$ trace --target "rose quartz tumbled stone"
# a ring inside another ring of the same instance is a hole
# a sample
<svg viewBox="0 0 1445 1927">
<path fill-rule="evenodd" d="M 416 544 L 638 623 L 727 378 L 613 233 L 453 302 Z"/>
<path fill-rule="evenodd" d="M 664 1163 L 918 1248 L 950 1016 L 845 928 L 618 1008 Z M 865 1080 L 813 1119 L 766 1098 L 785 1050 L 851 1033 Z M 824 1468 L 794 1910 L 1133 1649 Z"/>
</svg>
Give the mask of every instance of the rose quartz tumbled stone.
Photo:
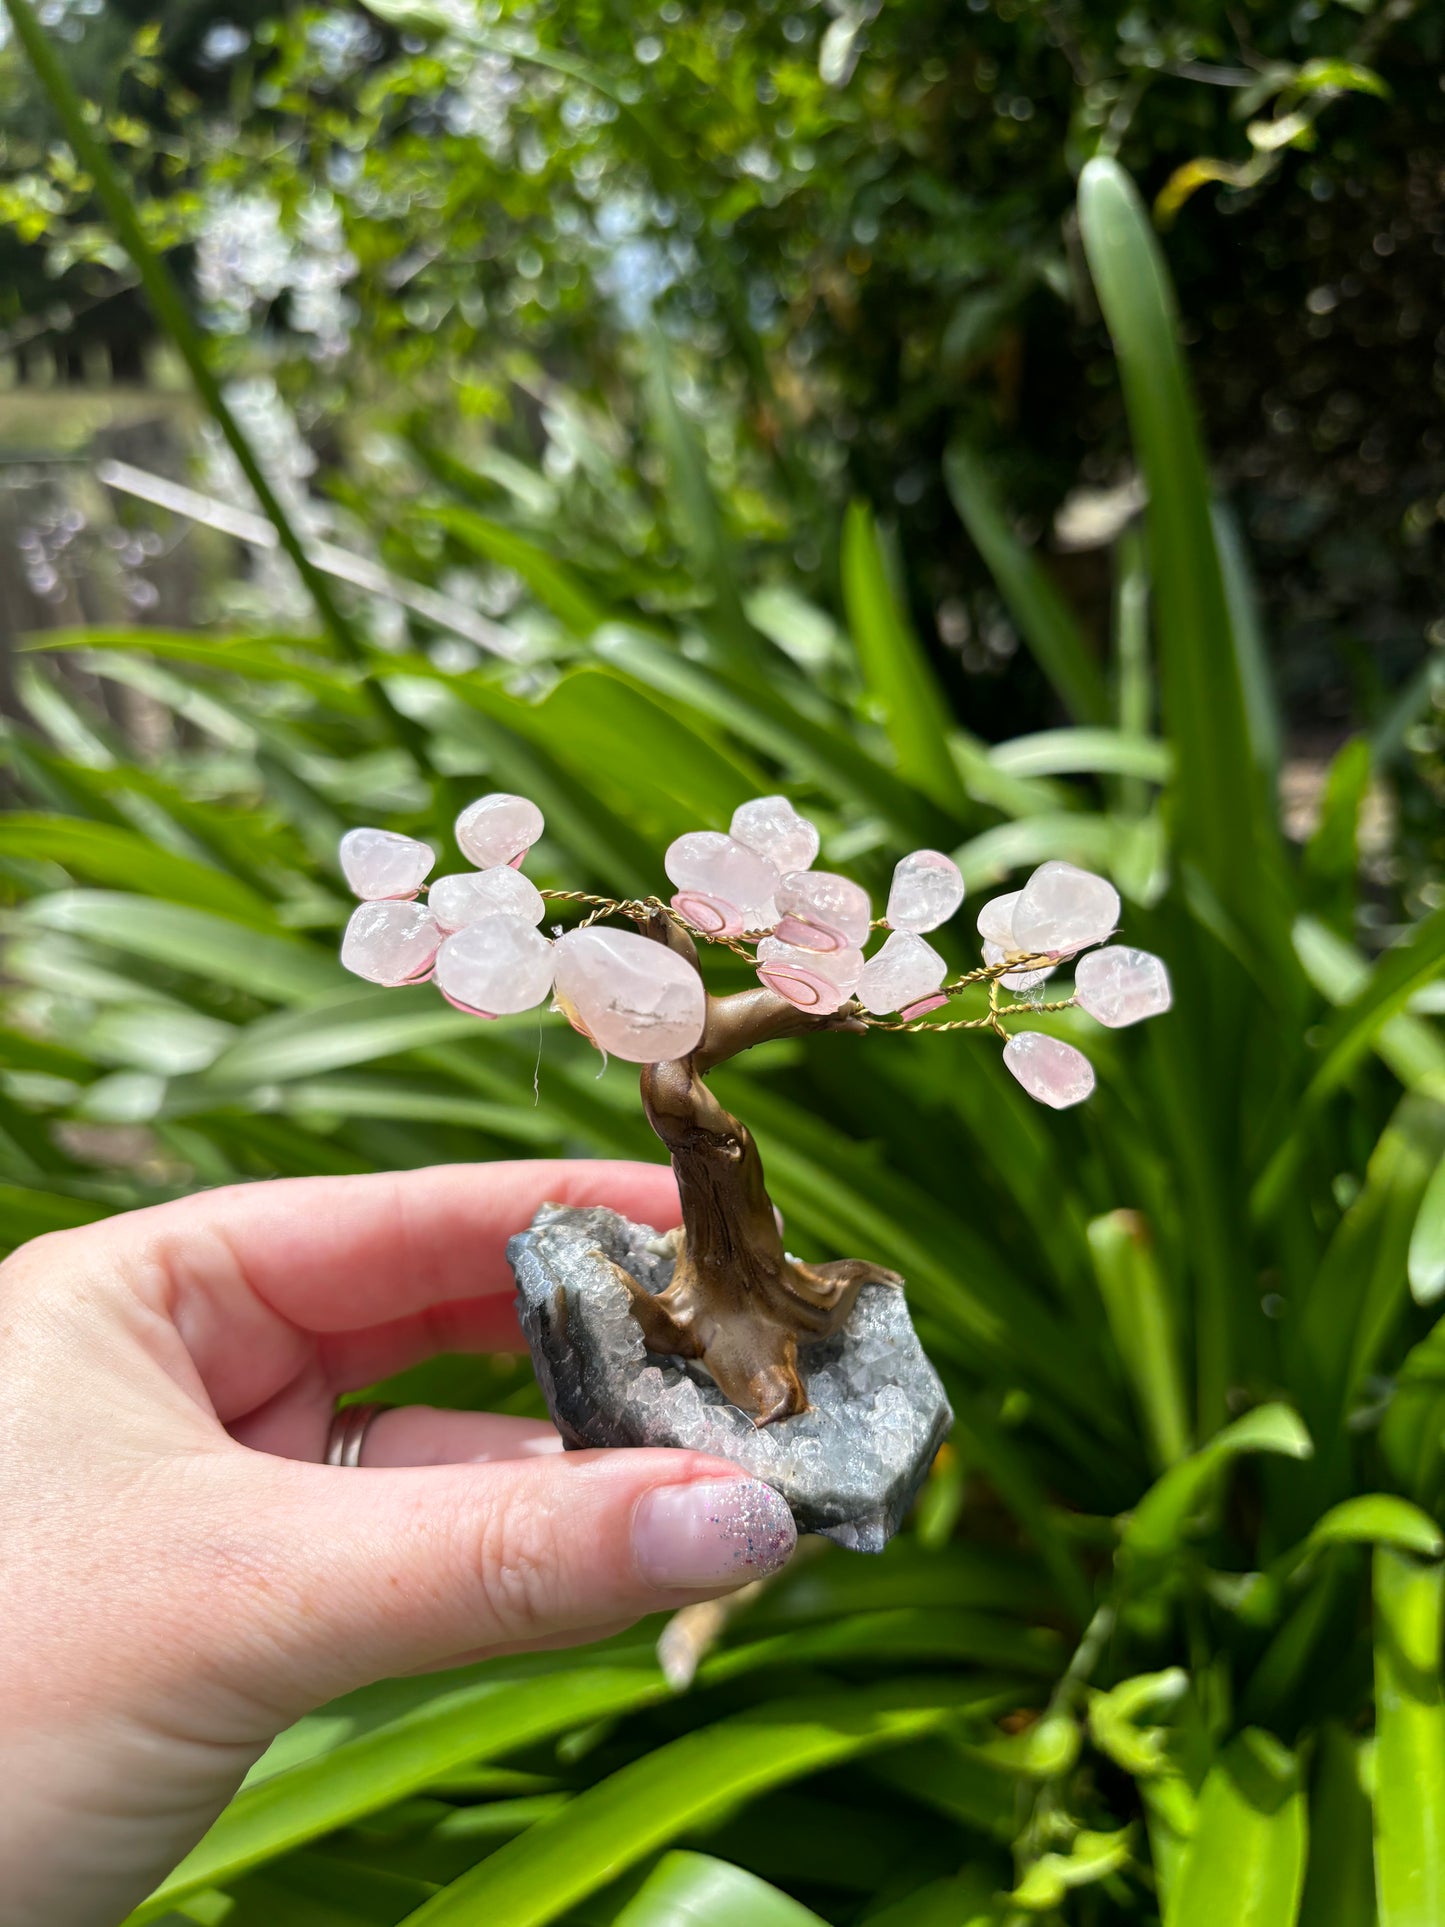
<svg viewBox="0 0 1445 1927">
<path fill-rule="evenodd" d="M 1078 1050 L 1060 1040 L 1042 1033 L 1022 1031 L 1011 1036 L 1003 1052 L 1004 1064 L 1026 1092 L 1037 1101 L 1056 1109 L 1067 1108 L 1086 1100 L 1095 1087 L 1095 1074 L 1087 1058 Z"/>
<path fill-rule="evenodd" d="M 442 932 L 428 908 L 415 902 L 393 900 L 360 904 L 350 917 L 342 942 L 341 961 L 348 970 L 372 983 L 393 988 L 428 975 L 442 940 Z"/>
<path fill-rule="evenodd" d="M 871 903 L 865 890 L 849 879 L 833 873 L 810 871 L 785 874 L 776 892 L 776 904 L 780 915 L 775 935 L 783 941 L 820 952 L 862 947 L 871 926 Z"/>
<path fill-rule="evenodd" d="M 903 858 L 895 868 L 887 904 L 886 920 L 894 930 L 922 932 L 935 929 L 954 915 L 964 899 L 965 887 L 961 872 L 951 858 L 935 850 L 921 849 Z"/>
<path fill-rule="evenodd" d="M 857 983 L 857 996 L 869 1012 L 879 1015 L 904 1009 L 931 997 L 946 976 L 946 961 L 923 937 L 910 930 L 895 930 L 865 966 Z"/>
<path fill-rule="evenodd" d="M 1008 972 L 1000 976 L 998 981 L 1004 988 L 1017 993 L 1026 992 L 1040 985 L 1053 975 L 1056 966 L 1051 965 L 1043 968 Z M 982 947 L 984 962 L 991 966 L 1002 963 L 1008 953 L 1002 946 L 990 941 L 985 941 Z"/>
<path fill-rule="evenodd" d="M 1104 879 L 1064 861 L 1050 861 L 1038 867 L 1026 883 L 1011 913 L 1015 949 L 1067 957 L 1108 937 L 1117 925 L 1121 903 L 1117 891 Z"/>
<path fill-rule="evenodd" d="M 354 894 L 365 901 L 404 899 L 414 896 L 432 868 L 436 857 L 429 846 L 413 838 L 376 828 L 364 827 L 350 830 L 341 838 L 338 855 L 343 875 Z"/>
<path fill-rule="evenodd" d="M 688 1055 L 700 1041 L 706 1018 L 706 995 L 700 975 L 690 963 L 666 946 L 635 933 L 595 926 L 568 932 L 554 944 L 556 1000 L 571 1022 L 601 1049 L 627 1061 L 646 1063 Z"/>
<path fill-rule="evenodd" d="M 821 844 L 817 827 L 798 812 L 786 797 L 777 795 L 753 799 L 742 805 L 734 812 L 730 826 L 731 836 L 771 862 L 780 873 L 808 870 L 816 858 Z"/>
<path fill-rule="evenodd" d="M 776 867 L 758 852 L 729 835 L 718 832 L 689 832 L 675 839 L 664 854 L 664 870 L 679 891 L 671 903 L 679 915 L 710 935 L 734 937 L 746 930 L 768 928 L 775 919 L 773 897 L 781 876 Z"/>
<path fill-rule="evenodd" d="M 1013 913 L 1022 892 L 1016 891 L 990 899 L 979 909 L 975 927 L 986 944 L 992 943 L 1004 956 L 1018 948 L 1013 937 Z"/>
<path fill-rule="evenodd" d="M 457 1007 L 488 1018 L 516 1013 L 535 1007 L 550 994 L 553 975 L 553 944 L 524 917 L 503 914 L 485 916 L 444 939 L 436 958 L 436 982 L 445 997 Z"/>
<path fill-rule="evenodd" d="M 1162 960 L 1153 954 L 1128 947 L 1111 945 L 1080 958 L 1075 970 L 1075 991 L 1077 1003 L 1101 1024 L 1113 1028 L 1124 1027 L 1163 1013 L 1171 1007 L 1172 993 L 1168 971 Z"/>
<path fill-rule="evenodd" d="M 462 853 L 481 869 L 516 863 L 542 835 L 546 823 L 541 810 L 526 798 L 499 792 L 482 797 L 465 808 L 456 819 L 455 836 Z"/>
<path fill-rule="evenodd" d="M 861 949 L 849 948 L 828 952 L 804 949 L 770 936 L 759 941 L 757 953 L 759 979 L 769 988 L 804 1010 L 823 1015 L 837 1010 L 850 997 L 865 968 Z"/>
<path fill-rule="evenodd" d="M 443 931 L 450 934 L 487 916 L 504 915 L 519 917 L 531 925 L 539 924 L 545 912 L 545 902 L 534 884 L 517 870 L 504 863 L 482 871 L 454 873 L 435 880 L 428 891 L 428 905 Z"/>
</svg>

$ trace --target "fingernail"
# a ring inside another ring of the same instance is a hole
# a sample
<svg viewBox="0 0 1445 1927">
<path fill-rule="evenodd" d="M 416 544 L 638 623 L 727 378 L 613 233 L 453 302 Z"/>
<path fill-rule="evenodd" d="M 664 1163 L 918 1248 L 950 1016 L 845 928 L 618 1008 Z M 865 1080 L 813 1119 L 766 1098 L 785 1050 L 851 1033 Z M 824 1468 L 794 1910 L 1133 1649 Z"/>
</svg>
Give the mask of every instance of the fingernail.
<svg viewBox="0 0 1445 1927">
<path fill-rule="evenodd" d="M 633 1518 L 633 1553 L 638 1570 L 649 1583 L 662 1587 L 692 1588 L 745 1582 L 778 1571 L 787 1561 L 796 1547 L 796 1529 L 786 1501 L 772 1487 L 751 1478 L 700 1481 L 652 1490 L 640 1500 Z"/>
</svg>

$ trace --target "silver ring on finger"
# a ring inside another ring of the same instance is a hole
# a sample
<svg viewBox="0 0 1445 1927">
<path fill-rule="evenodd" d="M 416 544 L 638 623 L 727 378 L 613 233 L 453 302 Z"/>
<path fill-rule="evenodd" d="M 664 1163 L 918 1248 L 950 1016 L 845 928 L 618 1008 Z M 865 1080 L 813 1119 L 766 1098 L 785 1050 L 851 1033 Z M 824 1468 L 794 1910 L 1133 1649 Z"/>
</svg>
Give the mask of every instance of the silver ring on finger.
<svg viewBox="0 0 1445 1927">
<path fill-rule="evenodd" d="M 327 1436 L 324 1463 L 329 1466 L 356 1468 L 360 1466 L 362 1449 L 370 1426 L 381 1414 L 394 1408 L 383 1403 L 358 1403 L 338 1409 L 332 1417 Z"/>
</svg>

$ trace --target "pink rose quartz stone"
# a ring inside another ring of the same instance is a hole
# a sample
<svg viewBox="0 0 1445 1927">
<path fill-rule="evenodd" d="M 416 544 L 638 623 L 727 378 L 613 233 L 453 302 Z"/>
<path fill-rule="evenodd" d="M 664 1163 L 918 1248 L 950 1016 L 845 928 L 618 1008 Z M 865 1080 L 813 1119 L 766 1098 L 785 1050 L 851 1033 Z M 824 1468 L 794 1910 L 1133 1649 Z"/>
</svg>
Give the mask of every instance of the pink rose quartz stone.
<svg viewBox="0 0 1445 1927">
<path fill-rule="evenodd" d="M 780 874 L 809 869 L 818 855 L 820 840 L 818 829 L 797 811 L 787 798 L 779 795 L 757 798 L 743 804 L 734 812 L 730 826 L 731 836 L 771 862 Z"/>
<path fill-rule="evenodd" d="M 976 921 L 977 931 L 986 944 L 993 943 L 1004 956 L 1017 949 L 1013 933 L 1013 912 L 1023 892 L 1015 891 L 991 899 L 980 908 Z"/>
<path fill-rule="evenodd" d="M 867 1010 L 878 1015 L 903 1010 L 933 996 L 946 976 L 946 961 L 923 937 L 910 930 L 894 930 L 865 966 L 857 984 L 857 996 Z"/>
<path fill-rule="evenodd" d="M 862 947 L 871 929 L 871 902 L 865 890 L 849 879 L 832 873 L 811 871 L 786 873 L 775 894 L 780 916 L 775 935 L 784 942 L 821 952 Z"/>
<path fill-rule="evenodd" d="M 1037 1032 L 1021 1031 L 1011 1036 L 1003 1051 L 1003 1060 L 1007 1068 L 1027 1093 L 1036 1100 L 1055 1109 L 1068 1108 L 1087 1099 L 1095 1087 L 1095 1074 L 1088 1060 L 1080 1051 L 1056 1038 Z"/>
<path fill-rule="evenodd" d="M 470 804 L 456 819 L 455 830 L 456 840 L 463 854 L 480 869 L 517 864 L 543 833 L 545 820 L 540 809 L 528 799 L 501 792 L 490 794 Z"/>
<path fill-rule="evenodd" d="M 1075 968 L 1075 994 L 1078 1004 L 1101 1024 L 1111 1028 L 1124 1027 L 1167 1012 L 1173 1002 L 1169 974 L 1162 960 L 1151 953 L 1113 944 L 1082 957 Z"/>
<path fill-rule="evenodd" d="M 571 1023 L 603 1051 L 631 1062 L 646 1063 L 687 1056 L 700 1042 L 706 1019 L 706 995 L 700 975 L 691 964 L 661 943 L 634 933 L 597 926 L 568 932 L 554 944 L 556 1002 Z"/>
<path fill-rule="evenodd" d="M 342 942 L 340 958 L 345 968 L 372 983 L 393 988 L 428 976 L 442 941 L 442 933 L 429 909 L 415 902 L 390 900 L 360 904 L 350 917 Z"/>
<path fill-rule="evenodd" d="M 1116 929 L 1121 906 L 1117 891 L 1104 879 L 1064 861 L 1050 861 L 1040 866 L 1027 881 L 1011 913 L 1014 946 L 1018 951 L 1065 957 L 1103 941 Z"/>
<path fill-rule="evenodd" d="M 965 887 L 961 872 L 951 858 L 935 850 L 921 849 L 903 858 L 895 868 L 886 911 L 886 920 L 893 930 L 923 932 L 937 928 L 954 915 L 964 899 Z"/>
<path fill-rule="evenodd" d="M 775 919 L 773 898 L 780 876 L 774 864 L 746 844 L 720 832 L 690 832 L 674 840 L 665 853 L 664 870 L 678 890 L 671 903 L 679 915 L 710 936 L 736 937 L 746 930 L 767 929 Z"/>
<path fill-rule="evenodd" d="M 553 986 L 553 945 L 526 918 L 504 914 L 485 916 L 444 939 L 436 959 L 436 982 L 444 997 L 459 1008 L 486 1018 L 518 1013 L 544 1002 Z"/>
<path fill-rule="evenodd" d="M 364 826 L 345 833 L 339 844 L 339 861 L 344 878 L 355 895 L 365 901 L 406 899 L 415 895 L 435 863 L 435 855 L 427 844 L 401 834 Z"/>
<path fill-rule="evenodd" d="M 1048 980 L 1054 973 L 1056 966 L 1051 965 L 1037 969 L 1007 972 L 1001 975 L 998 980 L 1003 987 L 1015 993 L 1027 992 Z M 1004 962 L 1007 952 L 995 942 L 985 941 L 982 947 L 984 962 L 991 967 Z"/>
<path fill-rule="evenodd" d="M 774 937 L 764 937 L 757 946 L 758 974 L 762 983 L 802 1009 L 819 1015 L 832 1013 L 848 1000 L 865 968 L 862 951 L 854 947 L 825 953 L 801 948 Z"/>
<path fill-rule="evenodd" d="M 518 870 L 504 864 L 480 871 L 454 873 L 435 880 L 428 890 L 428 905 L 444 932 L 452 933 L 489 916 L 503 915 L 519 917 L 533 925 L 539 924 L 545 912 L 545 902 L 534 884 Z"/>
</svg>

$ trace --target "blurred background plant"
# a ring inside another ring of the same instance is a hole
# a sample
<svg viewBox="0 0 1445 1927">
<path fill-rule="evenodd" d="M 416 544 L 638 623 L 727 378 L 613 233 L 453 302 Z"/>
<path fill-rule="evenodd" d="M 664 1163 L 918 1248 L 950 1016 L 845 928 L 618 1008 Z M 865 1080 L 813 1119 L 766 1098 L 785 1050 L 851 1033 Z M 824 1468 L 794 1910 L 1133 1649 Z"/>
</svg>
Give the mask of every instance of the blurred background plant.
<svg viewBox="0 0 1445 1927">
<path fill-rule="evenodd" d="M 3 202 L 14 242 L 13 384 L 0 398 L 13 572 L 0 578 L 7 637 L 0 1209 L 6 1243 L 204 1184 L 539 1152 L 655 1154 L 632 1084 L 549 1017 L 479 1026 L 424 991 L 365 991 L 339 969 L 338 833 L 377 820 L 451 848 L 454 810 L 486 786 L 524 791 L 546 810 L 537 881 L 626 895 L 658 888 L 663 844 L 780 785 L 823 827 L 825 859 L 880 890 L 899 847 L 948 848 L 977 892 L 1055 855 L 1110 873 L 1125 896 L 1125 936 L 1169 958 L 1177 1008 L 1146 1035 L 1088 1036 L 1101 1088 L 1082 1112 L 1040 1116 L 978 1039 L 954 1035 L 769 1045 L 718 1074 L 724 1100 L 753 1126 L 800 1252 L 863 1251 L 899 1268 L 960 1417 L 907 1534 L 879 1561 L 820 1552 L 730 1616 L 638 1631 L 604 1648 L 386 1685 L 302 1722 L 137 1924 L 843 1922 L 1415 1927 L 1445 1912 L 1445 1711 L 1440 1678 L 1445 1369 L 1432 1309 L 1445 1285 L 1445 912 L 1436 907 L 1434 608 L 1440 148 L 1430 9 L 1200 10 L 1188 29 L 1097 9 L 660 11 L 654 26 L 601 13 L 168 13 L 163 23 L 11 0 Z M 519 1364 L 445 1359 L 408 1376 L 407 1397 L 538 1410 Z M 1178 341 L 1199 369 L 1226 498 L 1210 494 Z M 1111 149 L 1148 187 L 1184 297 L 1181 328 L 1149 211 Z"/>
</svg>

